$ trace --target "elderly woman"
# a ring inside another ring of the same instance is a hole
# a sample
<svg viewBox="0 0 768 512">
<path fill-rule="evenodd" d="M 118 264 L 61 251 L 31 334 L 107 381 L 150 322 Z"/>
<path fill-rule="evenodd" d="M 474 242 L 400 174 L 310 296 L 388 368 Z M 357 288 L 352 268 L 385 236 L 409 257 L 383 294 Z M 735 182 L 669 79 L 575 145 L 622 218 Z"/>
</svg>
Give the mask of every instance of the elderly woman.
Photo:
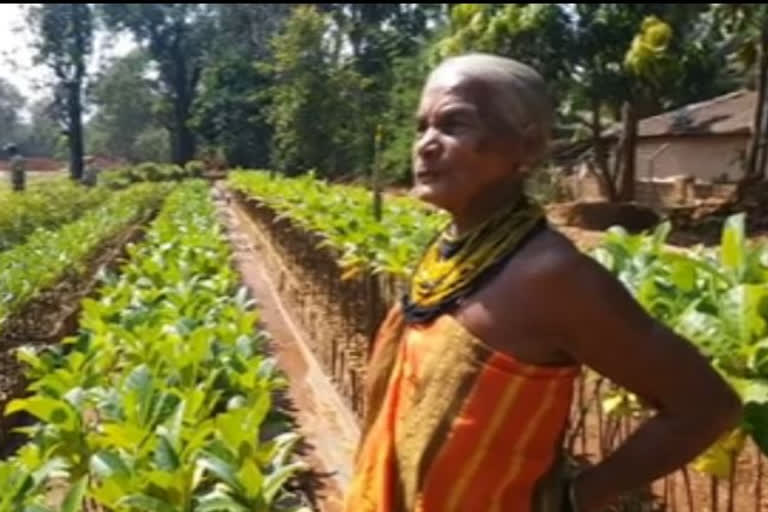
<svg viewBox="0 0 768 512">
<path fill-rule="evenodd" d="M 453 223 L 424 251 L 402 303 L 392 309 L 379 332 L 369 366 L 368 409 L 354 477 L 346 498 L 346 512 L 527 512 L 596 511 L 623 492 L 638 488 L 684 465 L 739 421 L 741 405 L 737 396 L 688 342 L 650 318 L 616 279 L 547 225 L 542 209 L 523 194 L 524 173 L 545 151 L 554 115 L 541 77 L 532 69 L 516 61 L 488 55 L 470 55 L 447 60 L 427 78 L 418 113 L 418 133 L 413 152 L 414 192 L 419 198 L 449 212 Z M 572 400 L 573 384 L 580 365 L 585 365 L 615 381 L 657 409 L 659 413 L 643 425 L 617 451 L 598 464 L 575 475 L 566 472 L 561 445 Z"/>
</svg>

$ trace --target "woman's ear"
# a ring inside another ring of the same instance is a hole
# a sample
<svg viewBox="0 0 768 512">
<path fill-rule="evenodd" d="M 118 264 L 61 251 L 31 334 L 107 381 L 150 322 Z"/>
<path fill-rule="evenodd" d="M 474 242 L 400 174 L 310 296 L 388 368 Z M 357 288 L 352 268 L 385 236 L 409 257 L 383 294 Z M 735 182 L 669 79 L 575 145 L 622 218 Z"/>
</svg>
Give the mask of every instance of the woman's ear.
<svg viewBox="0 0 768 512">
<path fill-rule="evenodd" d="M 546 158 L 548 150 L 548 137 L 542 133 L 540 128 L 534 124 L 528 124 L 523 130 L 520 138 L 523 142 L 522 155 L 522 160 L 521 164 L 528 167 L 534 167 Z"/>
</svg>

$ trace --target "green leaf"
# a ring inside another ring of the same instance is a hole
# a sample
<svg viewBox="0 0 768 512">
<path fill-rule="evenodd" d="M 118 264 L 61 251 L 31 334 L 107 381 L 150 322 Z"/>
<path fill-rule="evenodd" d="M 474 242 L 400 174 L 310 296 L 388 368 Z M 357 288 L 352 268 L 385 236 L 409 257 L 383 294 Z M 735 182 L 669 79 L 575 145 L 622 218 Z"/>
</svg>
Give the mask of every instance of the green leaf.
<svg viewBox="0 0 768 512">
<path fill-rule="evenodd" d="M 135 495 L 126 496 L 118 502 L 118 507 L 130 507 L 138 509 L 144 512 L 179 512 L 174 506 L 160 499 L 142 494 L 133 494 Z"/>
<path fill-rule="evenodd" d="M 195 512 L 221 512 L 225 511 L 230 512 L 251 512 L 250 508 L 244 506 L 236 501 L 231 497 L 217 490 L 216 490 L 199 499 L 198 504 L 195 508 Z"/>
<path fill-rule="evenodd" d="M 42 421 L 61 425 L 69 429 L 74 428 L 74 418 L 66 401 L 37 395 L 24 399 L 16 399 L 7 404 L 6 409 L 6 416 L 21 411 L 25 411 L 35 416 Z"/>
<path fill-rule="evenodd" d="M 62 505 L 61 512 L 78 512 L 82 510 L 83 500 L 84 499 L 88 484 L 88 476 L 83 477 L 74 484 L 68 493 Z"/>
<path fill-rule="evenodd" d="M 721 263 L 734 276 L 739 279 L 744 267 L 746 259 L 745 228 L 745 214 L 738 214 L 728 218 L 725 223 L 722 235 L 721 244 Z"/>
<path fill-rule="evenodd" d="M 211 454 L 207 454 L 198 459 L 198 464 L 207 470 L 213 475 L 225 483 L 239 494 L 245 495 L 247 493 L 238 480 L 237 475 L 237 471 L 234 466 Z"/>
<path fill-rule="evenodd" d="M 264 495 L 266 503 L 269 505 L 273 504 L 276 497 L 287 481 L 298 472 L 307 470 L 307 467 L 304 463 L 298 462 L 288 465 L 282 466 L 273 472 L 265 476 L 264 481 Z"/>
<path fill-rule="evenodd" d="M 51 478 L 64 473 L 68 470 L 69 466 L 66 460 L 57 457 L 44 461 L 41 466 L 37 467 L 32 474 L 33 481 L 37 484 L 42 484 Z"/>
<path fill-rule="evenodd" d="M 155 463 L 159 469 L 167 471 L 176 471 L 181 465 L 179 458 L 174 449 L 172 443 L 163 435 L 159 435 L 155 455 Z"/>
<path fill-rule="evenodd" d="M 100 478 L 105 479 L 113 477 L 126 478 L 130 477 L 130 470 L 122 459 L 117 453 L 105 451 L 94 454 L 91 458 L 90 465 L 90 469 L 92 473 Z"/>
<path fill-rule="evenodd" d="M 693 291 L 695 287 L 696 273 L 694 265 L 687 261 L 678 261 L 672 265 L 672 271 L 670 275 L 670 278 L 675 285 L 682 291 L 687 293 Z"/>
<path fill-rule="evenodd" d="M 131 424 L 107 424 L 102 426 L 103 433 L 107 441 L 116 447 L 132 451 L 137 450 L 148 433 L 144 430 Z"/>
<path fill-rule="evenodd" d="M 246 490 L 248 498 L 251 500 L 261 495 L 263 481 L 264 477 L 254 461 L 250 459 L 246 459 L 243 463 L 237 476 L 238 476 L 239 481 Z"/>
<path fill-rule="evenodd" d="M 47 507 L 40 505 L 33 504 L 31 505 L 24 505 L 23 512 L 56 512 L 51 509 Z M 60 512 L 62 511 L 57 511 Z"/>
<path fill-rule="evenodd" d="M 743 450 L 746 436 L 744 431 L 739 428 L 725 434 L 694 461 L 693 467 L 700 472 L 721 478 L 728 478 L 732 472 L 733 466 L 733 462 Z"/>
</svg>

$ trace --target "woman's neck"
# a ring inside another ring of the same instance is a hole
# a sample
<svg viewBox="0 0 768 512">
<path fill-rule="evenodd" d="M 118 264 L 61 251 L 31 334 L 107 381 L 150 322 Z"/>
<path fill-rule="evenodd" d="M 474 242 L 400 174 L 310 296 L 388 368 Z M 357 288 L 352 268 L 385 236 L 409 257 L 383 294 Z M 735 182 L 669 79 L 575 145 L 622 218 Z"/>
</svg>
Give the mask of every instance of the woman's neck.
<svg viewBox="0 0 768 512">
<path fill-rule="evenodd" d="M 513 202 L 517 202 L 524 193 L 524 185 L 519 179 L 499 185 L 495 185 L 471 200 L 465 209 L 459 212 L 451 212 L 452 222 L 449 231 L 453 236 L 460 237 L 482 223 L 499 210 L 508 206 Z"/>
</svg>

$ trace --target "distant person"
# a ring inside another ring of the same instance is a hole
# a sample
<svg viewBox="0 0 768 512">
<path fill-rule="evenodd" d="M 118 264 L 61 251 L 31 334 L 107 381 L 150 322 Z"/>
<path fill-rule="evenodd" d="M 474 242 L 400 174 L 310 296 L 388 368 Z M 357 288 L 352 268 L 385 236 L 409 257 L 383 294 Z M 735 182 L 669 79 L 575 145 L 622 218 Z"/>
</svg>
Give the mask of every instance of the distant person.
<svg viewBox="0 0 768 512">
<path fill-rule="evenodd" d="M 16 145 L 11 144 L 6 147 L 6 151 L 10 158 L 9 162 L 10 166 L 12 187 L 14 191 L 22 191 L 25 189 L 26 181 L 26 175 L 25 162 Z"/>
<path fill-rule="evenodd" d="M 82 180 L 83 185 L 91 187 L 96 186 L 98 179 L 99 170 L 96 165 L 94 157 L 87 157 L 84 161 L 84 166 Z"/>
</svg>

